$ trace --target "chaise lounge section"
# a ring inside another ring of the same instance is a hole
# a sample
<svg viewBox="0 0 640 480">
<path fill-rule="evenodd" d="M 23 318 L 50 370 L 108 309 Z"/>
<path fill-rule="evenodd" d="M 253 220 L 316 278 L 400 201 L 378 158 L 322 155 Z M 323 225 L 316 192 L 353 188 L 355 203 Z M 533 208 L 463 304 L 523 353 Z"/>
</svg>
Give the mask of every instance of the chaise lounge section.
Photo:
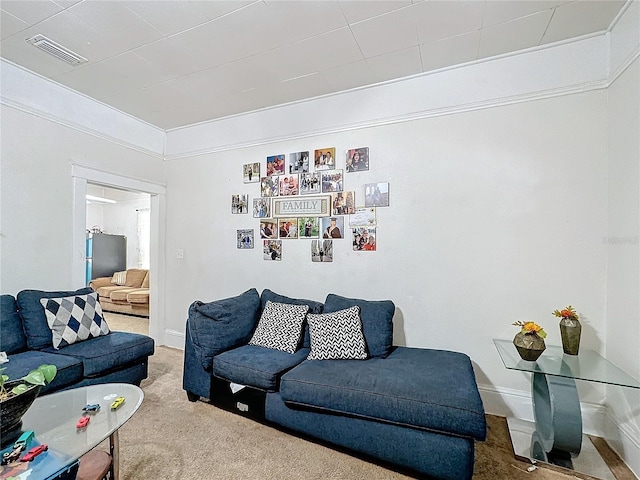
<svg viewBox="0 0 640 480">
<path fill-rule="evenodd" d="M 324 303 L 287 297 L 265 289 L 260 296 L 253 288 L 237 297 L 209 303 L 193 302 L 187 321 L 183 386 L 192 402 L 203 396 L 215 404 L 273 424 L 433 478 L 448 479 L 470 479 L 473 473 L 475 441 L 484 440 L 486 432 L 484 410 L 469 357 L 459 352 L 392 346 L 394 304 L 390 301 L 371 301 L 328 295 Z M 298 343 L 292 353 L 281 349 L 292 325 L 293 305 L 303 305 L 306 313 L 297 333 Z M 271 330 L 264 328 L 274 305 L 280 305 L 277 318 L 271 318 Z"/>
</svg>

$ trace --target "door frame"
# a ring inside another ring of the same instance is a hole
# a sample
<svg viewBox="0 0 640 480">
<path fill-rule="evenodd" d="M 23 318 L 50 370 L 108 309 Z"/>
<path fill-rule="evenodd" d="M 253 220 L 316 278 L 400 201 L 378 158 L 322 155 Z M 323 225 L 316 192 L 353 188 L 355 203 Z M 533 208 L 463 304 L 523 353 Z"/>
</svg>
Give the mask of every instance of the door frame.
<svg viewBox="0 0 640 480">
<path fill-rule="evenodd" d="M 166 189 L 164 185 L 147 181 L 124 176 L 72 163 L 71 168 L 73 187 L 73 212 L 72 216 L 73 228 L 72 283 L 77 288 L 85 287 L 86 235 L 86 199 L 87 183 L 98 184 L 121 189 L 143 192 L 150 195 L 150 266 L 149 275 L 150 279 L 149 334 L 159 345 L 165 344 L 162 333 L 165 329 L 165 319 L 164 296 L 165 260 L 161 252 L 164 252 L 165 194 Z"/>
</svg>

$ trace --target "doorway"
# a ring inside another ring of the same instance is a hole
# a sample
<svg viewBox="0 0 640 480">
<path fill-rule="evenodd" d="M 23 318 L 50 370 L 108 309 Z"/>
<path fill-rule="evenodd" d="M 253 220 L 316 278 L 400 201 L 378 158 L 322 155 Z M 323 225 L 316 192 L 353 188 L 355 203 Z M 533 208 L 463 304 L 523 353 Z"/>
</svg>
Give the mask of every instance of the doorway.
<svg viewBox="0 0 640 480">
<path fill-rule="evenodd" d="M 164 251 L 164 204 L 165 186 L 133 178 L 122 176 L 80 165 L 72 164 L 73 194 L 74 201 L 73 210 L 73 224 L 74 228 L 73 243 L 73 281 L 77 288 L 86 285 L 86 257 L 87 201 L 86 195 L 95 188 L 102 189 L 111 189 L 128 194 L 146 195 L 149 203 L 149 253 L 148 251 L 150 293 L 149 298 L 149 335 L 160 345 L 164 344 L 163 334 L 165 327 L 163 303 L 159 300 L 163 298 L 165 262 L 160 252 Z"/>
</svg>

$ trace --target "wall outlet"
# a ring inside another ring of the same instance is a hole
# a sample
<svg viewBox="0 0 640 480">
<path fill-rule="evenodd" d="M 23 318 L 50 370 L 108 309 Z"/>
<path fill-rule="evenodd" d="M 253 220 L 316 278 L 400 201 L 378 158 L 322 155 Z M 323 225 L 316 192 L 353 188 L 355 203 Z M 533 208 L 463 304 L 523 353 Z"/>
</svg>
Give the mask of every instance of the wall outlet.
<svg viewBox="0 0 640 480">
<path fill-rule="evenodd" d="M 176 258 L 179 259 L 183 259 L 184 257 L 184 250 L 182 249 L 177 249 L 176 254 Z"/>
</svg>

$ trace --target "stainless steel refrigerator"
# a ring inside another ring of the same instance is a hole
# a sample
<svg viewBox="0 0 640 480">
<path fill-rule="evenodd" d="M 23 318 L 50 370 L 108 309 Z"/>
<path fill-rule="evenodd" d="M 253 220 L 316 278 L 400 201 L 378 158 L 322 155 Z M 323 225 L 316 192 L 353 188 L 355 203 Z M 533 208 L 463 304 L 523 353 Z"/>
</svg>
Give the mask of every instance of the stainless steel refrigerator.
<svg viewBox="0 0 640 480">
<path fill-rule="evenodd" d="M 127 251 L 126 236 L 98 233 L 88 233 L 86 241 L 86 280 L 87 284 L 93 279 L 101 277 L 108 277 L 112 276 L 114 272 L 126 270 L 126 255 Z"/>
</svg>

